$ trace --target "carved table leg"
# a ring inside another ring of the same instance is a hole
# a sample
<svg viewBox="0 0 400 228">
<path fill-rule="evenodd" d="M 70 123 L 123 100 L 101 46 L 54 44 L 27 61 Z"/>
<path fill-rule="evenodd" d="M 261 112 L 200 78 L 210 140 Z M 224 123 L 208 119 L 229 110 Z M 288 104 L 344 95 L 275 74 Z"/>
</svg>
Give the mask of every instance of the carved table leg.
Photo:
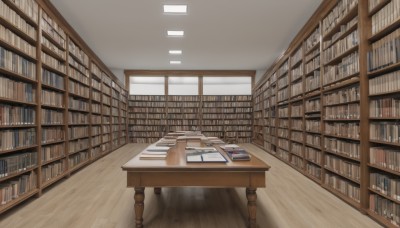
<svg viewBox="0 0 400 228">
<path fill-rule="evenodd" d="M 249 219 L 248 217 L 249 227 L 252 228 L 256 228 L 257 224 L 256 223 L 256 215 L 257 211 L 256 202 L 257 197 L 256 192 L 256 188 L 246 188 L 246 195 L 248 202 L 248 207 Z"/>
<path fill-rule="evenodd" d="M 136 228 L 142 228 L 143 226 L 143 220 L 144 202 L 144 197 L 145 199 L 144 191 L 144 187 L 135 187 L 135 193 L 134 197 L 135 201 L 135 220 Z"/>
<path fill-rule="evenodd" d="M 154 188 L 154 192 L 156 195 L 160 195 L 161 193 L 161 187 L 156 187 Z"/>
</svg>

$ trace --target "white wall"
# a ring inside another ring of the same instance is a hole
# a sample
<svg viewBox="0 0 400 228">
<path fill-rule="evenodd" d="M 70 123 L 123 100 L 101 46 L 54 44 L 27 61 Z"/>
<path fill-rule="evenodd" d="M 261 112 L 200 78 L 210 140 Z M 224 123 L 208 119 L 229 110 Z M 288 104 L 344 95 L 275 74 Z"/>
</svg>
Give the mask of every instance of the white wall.
<svg viewBox="0 0 400 228">
<path fill-rule="evenodd" d="M 124 70 L 122 69 L 116 69 L 110 68 L 110 69 L 115 76 L 123 83 L 124 86 L 125 84 L 125 77 Z"/>
<path fill-rule="evenodd" d="M 265 73 L 266 73 L 267 69 L 259 69 L 261 70 L 256 70 L 255 81 L 255 85 L 257 85 L 258 81 L 262 78 Z"/>
</svg>

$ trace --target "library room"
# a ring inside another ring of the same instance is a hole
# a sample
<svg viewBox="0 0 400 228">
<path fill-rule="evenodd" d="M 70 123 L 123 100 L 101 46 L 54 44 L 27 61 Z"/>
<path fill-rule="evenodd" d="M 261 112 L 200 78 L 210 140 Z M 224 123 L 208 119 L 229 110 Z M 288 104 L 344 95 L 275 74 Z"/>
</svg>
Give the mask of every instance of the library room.
<svg viewBox="0 0 400 228">
<path fill-rule="evenodd" d="M 35 227 L 40 228 L 126 228 L 130 227 L 185 228 L 306 228 L 315 227 L 356 228 L 400 227 L 400 0 L 287 0 L 283 1 L 175 0 L 134 1 L 124 0 L 0 0 L 0 227 L 15 228 Z"/>
</svg>

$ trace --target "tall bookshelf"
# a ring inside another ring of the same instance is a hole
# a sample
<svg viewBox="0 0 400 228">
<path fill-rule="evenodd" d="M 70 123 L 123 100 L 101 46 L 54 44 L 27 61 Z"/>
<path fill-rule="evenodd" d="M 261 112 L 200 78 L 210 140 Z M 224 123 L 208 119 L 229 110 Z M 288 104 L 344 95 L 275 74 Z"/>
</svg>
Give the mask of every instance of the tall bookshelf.
<svg viewBox="0 0 400 228">
<path fill-rule="evenodd" d="M 397 193 L 398 180 L 400 176 L 400 165 L 397 158 L 400 157 L 400 143 L 398 138 L 399 100 L 400 25 L 400 1 L 380 0 L 363 1 L 351 0 L 329 1 L 325 0 L 289 46 L 287 50 L 266 73 L 252 91 L 256 100 L 263 93 L 264 126 L 260 125 L 258 105 L 262 100 L 255 101 L 254 112 L 255 117 L 254 128 L 256 134 L 263 127 L 264 144 L 255 136 L 253 143 L 261 147 L 294 168 L 343 200 L 388 227 L 399 226 L 398 216 L 400 211 L 400 202 Z M 289 63 L 289 82 L 287 84 L 285 63 Z M 285 90 L 288 86 L 291 90 L 286 98 Z"/>
<path fill-rule="evenodd" d="M 0 214 L 35 195 L 40 196 L 43 190 L 87 164 L 96 156 L 90 156 L 90 151 L 96 150 L 96 144 L 94 138 L 98 132 L 95 127 L 99 118 L 92 114 L 91 103 L 102 102 L 94 93 L 97 87 L 91 82 L 91 59 L 101 62 L 66 22 L 48 0 L 1 0 L 0 5 L 0 145 L 0 191 L 1 197 Z M 113 77 L 114 83 L 118 83 L 119 91 L 123 90 L 126 104 L 127 94 L 118 81 Z M 126 115 L 126 111 L 118 111 L 118 117 Z M 122 128 L 118 128 L 118 135 L 123 137 Z M 109 71 L 102 62 L 103 71 Z M 125 141 L 120 140 L 119 145 Z"/>
<path fill-rule="evenodd" d="M 129 134 L 130 142 L 139 143 L 151 143 L 156 141 L 166 133 L 170 131 L 185 130 L 200 130 L 210 136 L 216 136 L 228 142 L 234 142 L 239 143 L 250 142 L 252 135 L 252 96 L 193 96 L 149 95 L 129 95 Z"/>
</svg>

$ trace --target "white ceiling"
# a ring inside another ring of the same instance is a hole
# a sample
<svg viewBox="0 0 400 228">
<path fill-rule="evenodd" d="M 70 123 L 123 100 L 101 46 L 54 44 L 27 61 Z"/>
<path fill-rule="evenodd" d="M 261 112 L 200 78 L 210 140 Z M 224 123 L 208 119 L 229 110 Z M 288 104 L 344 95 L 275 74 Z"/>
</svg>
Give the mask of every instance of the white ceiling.
<svg viewBox="0 0 400 228">
<path fill-rule="evenodd" d="M 178 70 L 182 69 L 193 70 L 260 70 L 268 68 L 279 55 L 286 49 L 290 42 L 323 0 L 141 0 L 50 0 L 100 58 L 112 69 Z M 166 4 L 188 4 L 188 14 L 183 16 L 171 15 L 163 15 L 162 6 Z M 166 36 L 167 29 L 182 29 L 186 32 L 184 38 L 170 38 Z M 175 57 L 168 54 L 169 49 L 183 49 L 183 56 Z M 169 60 L 182 60 L 182 65 L 170 65 Z"/>
</svg>

